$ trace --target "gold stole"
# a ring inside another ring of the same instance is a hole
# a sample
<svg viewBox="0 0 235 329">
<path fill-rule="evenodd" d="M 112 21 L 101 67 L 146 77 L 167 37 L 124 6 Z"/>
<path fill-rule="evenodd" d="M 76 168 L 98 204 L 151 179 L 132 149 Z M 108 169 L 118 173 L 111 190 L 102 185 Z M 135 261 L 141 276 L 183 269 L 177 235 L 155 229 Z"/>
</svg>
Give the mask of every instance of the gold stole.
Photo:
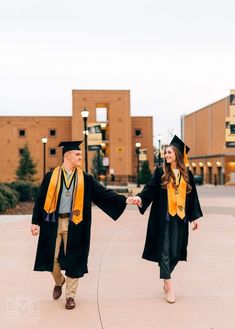
<svg viewBox="0 0 235 329">
<path fill-rule="evenodd" d="M 75 185 L 73 195 L 72 210 L 71 217 L 72 215 L 72 220 L 75 224 L 79 224 L 83 219 L 83 215 L 84 193 L 84 178 L 83 171 L 77 167 L 75 172 L 77 172 Z M 44 210 L 49 214 L 56 212 L 58 198 L 61 185 L 61 166 L 59 166 L 54 169 L 52 174 L 47 192 L 46 198 L 44 206 Z"/>
<path fill-rule="evenodd" d="M 173 185 L 173 181 L 171 178 L 171 180 L 167 187 L 168 205 L 168 211 L 171 216 L 175 216 L 176 214 L 182 219 L 184 219 L 185 215 L 186 194 L 187 185 L 182 175 L 180 181 L 179 185 L 176 190 Z"/>
</svg>

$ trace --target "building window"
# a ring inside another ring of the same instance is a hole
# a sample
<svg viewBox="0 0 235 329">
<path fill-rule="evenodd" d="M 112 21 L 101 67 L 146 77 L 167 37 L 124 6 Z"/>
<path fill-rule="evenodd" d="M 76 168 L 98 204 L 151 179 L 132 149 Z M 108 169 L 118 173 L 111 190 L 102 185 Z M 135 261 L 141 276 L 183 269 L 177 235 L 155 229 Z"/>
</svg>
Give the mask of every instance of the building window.
<svg viewBox="0 0 235 329">
<path fill-rule="evenodd" d="M 21 148 L 19 150 L 19 155 L 22 156 L 24 150 L 25 149 Z"/>
<path fill-rule="evenodd" d="M 55 137 L 56 135 L 56 129 L 51 129 L 49 130 L 49 134 L 51 137 Z"/>
<path fill-rule="evenodd" d="M 102 140 L 106 140 L 106 130 L 102 130 L 101 133 L 102 131 Z"/>
<path fill-rule="evenodd" d="M 141 137 L 142 136 L 142 132 L 141 129 L 135 129 L 135 137 Z"/>
<path fill-rule="evenodd" d="M 26 130 L 24 129 L 19 129 L 18 133 L 19 137 L 25 137 L 26 135 Z"/>
<path fill-rule="evenodd" d="M 56 154 L 56 149 L 54 148 L 50 148 L 50 154 L 51 156 L 55 156 Z"/>
<path fill-rule="evenodd" d="M 107 122 L 107 108 L 105 107 L 97 107 L 96 110 L 96 122 Z"/>
<path fill-rule="evenodd" d="M 230 95 L 230 105 L 235 105 L 235 95 Z"/>
<path fill-rule="evenodd" d="M 235 124 L 230 124 L 230 132 L 231 134 L 235 134 Z"/>
</svg>

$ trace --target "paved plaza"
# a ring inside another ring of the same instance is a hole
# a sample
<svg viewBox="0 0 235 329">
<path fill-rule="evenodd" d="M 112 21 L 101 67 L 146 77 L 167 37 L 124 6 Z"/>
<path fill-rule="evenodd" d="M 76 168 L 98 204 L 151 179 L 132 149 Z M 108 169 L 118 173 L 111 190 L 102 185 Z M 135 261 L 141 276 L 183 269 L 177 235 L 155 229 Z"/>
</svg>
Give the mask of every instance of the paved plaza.
<svg viewBox="0 0 235 329">
<path fill-rule="evenodd" d="M 30 222 L 31 216 L 0 216 L 0 227 L 1 233 L 0 248 L 1 286 L 0 309 L 0 322 L 3 329 L 17 328 L 32 329 L 38 328 L 49 329 L 59 328 L 81 329 L 235 329 L 235 283 L 234 279 L 235 267 L 235 187 L 207 186 L 199 186 L 198 190 L 204 214 L 199 231 L 195 232 L 190 231 L 190 238 L 188 252 L 188 262 L 181 262 L 177 267 L 173 275 L 175 284 L 176 304 L 170 304 L 166 303 L 162 287 L 162 283 L 159 279 L 159 269 L 155 263 L 145 261 L 141 257 L 145 239 L 148 211 L 144 216 L 140 215 L 135 206 L 129 206 L 117 222 L 114 222 L 95 206 L 93 210 L 93 219 L 91 248 L 89 260 L 89 273 L 79 281 L 79 287 L 77 297 L 77 307 L 73 310 L 65 310 L 64 305 L 64 294 L 59 300 L 53 301 L 52 296 L 53 282 L 49 272 L 32 272 L 36 249 L 37 239 L 30 234 Z"/>
</svg>

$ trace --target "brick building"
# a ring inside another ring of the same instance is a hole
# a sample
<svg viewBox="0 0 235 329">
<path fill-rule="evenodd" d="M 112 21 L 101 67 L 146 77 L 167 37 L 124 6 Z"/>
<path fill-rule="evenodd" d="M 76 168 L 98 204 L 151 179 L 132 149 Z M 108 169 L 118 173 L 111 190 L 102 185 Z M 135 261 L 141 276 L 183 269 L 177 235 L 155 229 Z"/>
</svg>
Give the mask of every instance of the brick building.
<svg viewBox="0 0 235 329">
<path fill-rule="evenodd" d="M 153 172 L 153 124 L 152 117 L 145 116 L 141 117 L 131 117 L 130 112 L 130 91 L 126 90 L 73 90 L 72 94 L 73 102 L 73 107 L 72 116 L 0 116 L 0 122 L 1 134 L 0 145 L 1 153 L 5 155 L 0 159 L 1 182 L 9 182 L 15 180 L 15 172 L 18 165 L 20 153 L 27 142 L 32 157 L 37 166 L 38 173 L 35 178 L 42 180 L 44 163 L 43 158 L 43 149 L 42 138 L 47 136 L 46 151 L 46 171 L 51 170 L 61 163 L 62 155 L 61 150 L 56 146 L 63 140 L 83 140 L 84 122 L 80 112 L 85 108 L 89 111 L 88 126 L 100 125 L 102 128 L 102 145 L 105 145 L 105 155 L 109 162 L 107 170 L 108 178 L 110 178 L 109 172 L 114 177 L 116 182 L 125 183 L 136 176 L 137 160 L 135 149 L 135 142 L 141 142 L 141 155 L 140 160 L 149 160 L 150 168 Z M 88 160 L 89 172 L 91 172 L 92 160 L 96 151 L 88 151 Z"/>
<path fill-rule="evenodd" d="M 190 114 L 182 117 L 182 135 L 185 141 L 191 148 L 189 155 L 190 157 L 190 166 L 194 174 L 201 175 L 203 178 L 204 183 L 221 184 L 235 182 L 235 90 L 231 90 L 230 95 Z"/>
</svg>

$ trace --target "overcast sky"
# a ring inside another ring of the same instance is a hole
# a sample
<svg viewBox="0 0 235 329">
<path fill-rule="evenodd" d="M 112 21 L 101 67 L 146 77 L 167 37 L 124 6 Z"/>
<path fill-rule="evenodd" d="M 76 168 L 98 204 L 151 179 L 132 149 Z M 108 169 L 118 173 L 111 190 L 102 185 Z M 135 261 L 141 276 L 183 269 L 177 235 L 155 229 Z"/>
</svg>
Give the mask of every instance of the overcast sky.
<svg viewBox="0 0 235 329">
<path fill-rule="evenodd" d="M 56 0 L 2 0 L 0 6 L 0 115 L 72 115 L 72 89 L 131 89 L 131 115 L 154 115 L 154 140 L 157 145 L 157 135 L 161 134 L 165 143 L 169 142 L 171 132 L 180 134 L 180 115 L 196 110 L 228 95 L 230 90 L 235 88 L 235 2 L 228 0 L 219 1 L 213 0 L 173 0 L 169 1 L 149 0 L 139 1 L 135 0 L 68 0 L 64 1 Z"/>
</svg>

